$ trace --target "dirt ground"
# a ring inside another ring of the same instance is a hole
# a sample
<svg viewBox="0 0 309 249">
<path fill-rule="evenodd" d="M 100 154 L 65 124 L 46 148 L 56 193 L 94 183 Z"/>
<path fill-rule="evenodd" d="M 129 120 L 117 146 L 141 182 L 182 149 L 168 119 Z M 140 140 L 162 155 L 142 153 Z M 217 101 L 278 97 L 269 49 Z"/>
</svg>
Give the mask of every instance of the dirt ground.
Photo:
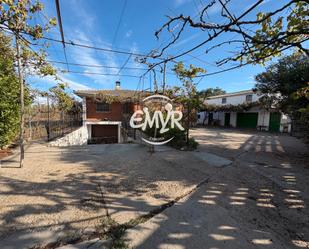
<svg viewBox="0 0 309 249">
<path fill-rule="evenodd" d="M 146 146 L 134 144 L 91 145 L 83 147 L 70 147 L 64 148 L 48 147 L 44 144 L 31 144 L 26 150 L 24 167 L 20 169 L 17 162 L 18 155 L 6 162 L 2 162 L 0 182 L 0 248 L 14 244 L 18 241 L 18 245 L 30 245 L 37 243 L 49 242 L 57 237 L 63 237 L 76 235 L 76 231 L 82 231 L 89 228 L 96 228 L 100 223 L 101 218 L 107 213 L 103 203 L 106 203 L 110 214 L 118 223 L 123 223 L 140 215 L 145 214 L 157 207 L 185 193 L 193 187 L 204 178 L 207 170 L 203 161 L 199 159 L 169 148 L 164 148 L 161 152 L 150 154 Z M 36 242 L 33 237 L 38 237 Z"/>
<path fill-rule="evenodd" d="M 207 129 L 201 128 L 192 130 L 192 134 L 200 144 L 198 152 L 185 152 L 164 148 L 159 152 L 150 155 L 146 146 L 134 144 L 99 145 L 64 148 L 48 147 L 44 144 L 33 144 L 27 148 L 24 169 L 17 168 L 16 158 L 3 162 L 0 171 L 0 248 L 26 248 L 26 245 L 45 242 L 58 236 L 70 236 L 86 229 L 97 227 L 105 213 L 104 202 L 115 220 L 122 223 L 147 212 L 189 191 L 202 181 L 208 179 L 207 183 L 200 187 L 193 202 L 201 206 L 189 208 L 190 217 L 202 210 L 206 213 L 209 208 L 220 210 L 235 221 L 244 234 L 248 231 L 261 231 L 271 235 L 268 240 L 248 237 L 247 242 L 255 248 L 260 248 L 261 243 L 269 248 L 305 248 L 309 246 L 309 214 L 308 210 L 309 192 L 308 182 L 309 176 L 309 155 L 306 146 L 293 137 L 266 133 L 250 133 L 234 130 Z M 171 240 L 169 235 L 177 232 L 172 229 L 179 228 L 175 223 L 176 219 L 172 218 L 160 224 L 160 228 L 169 227 L 169 231 L 158 229 L 142 240 L 132 243 L 138 248 L 201 248 L 194 245 L 197 226 L 192 225 L 189 231 L 191 235 Z M 209 244 L 202 248 L 235 248 L 228 244 L 239 240 L 235 234 L 233 239 L 222 240 L 223 234 L 208 231 L 199 235 L 208 239 Z M 218 168 L 206 163 L 196 154 L 205 152 L 211 153 L 230 159 L 234 164 L 223 168 Z M 172 247 L 159 247 L 167 241 Z M 203 224 L 208 228 L 218 229 L 210 224 Z M 186 222 L 190 225 L 190 219 Z"/>
<path fill-rule="evenodd" d="M 273 235 L 278 243 L 265 243 L 271 248 L 309 248 L 309 211 L 308 207 L 309 201 L 309 154 L 308 147 L 299 140 L 288 135 L 279 135 L 268 133 L 257 133 L 229 130 L 196 129 L 192 133 L 200 144 L 199 150 L 213 153 L 234 160 L 234 166 L 226 168 L 213 178 L 213 183 L 206 187 L 209 193 L 209 188 L 220 189 L 215 200 L 228 210 L 229 215 L 249 227 L 265 231 Z"/>
<path fill-rule="evenodd" d="M 147 249 L 155 248 L 168 249 L 200 248 L 207 249 L 271 248 L 272 249 L 309 248 L 309 214 L 308 210 L 309 192 L 308 182 L 309 176 L 309 156 L 307 147 L 298 140 L 289 136 L 266 133 L 256 133 L 225 129 L 207 129 L 201 128 L 192 130 L 191 135 L 197 139 L 200 144 L 198 153 L 208 152 L 228 158 L 233 161 L 232 165 L 212 171 L 212 166 L 208 167 L 211 172 L 209 181 L 188 197 L 181 200 L 172 208 L 168 209 L 145 223 L 141 224 L 127 232 L 126 239 L 127 243 L 134 248 Z"/>
</svg>

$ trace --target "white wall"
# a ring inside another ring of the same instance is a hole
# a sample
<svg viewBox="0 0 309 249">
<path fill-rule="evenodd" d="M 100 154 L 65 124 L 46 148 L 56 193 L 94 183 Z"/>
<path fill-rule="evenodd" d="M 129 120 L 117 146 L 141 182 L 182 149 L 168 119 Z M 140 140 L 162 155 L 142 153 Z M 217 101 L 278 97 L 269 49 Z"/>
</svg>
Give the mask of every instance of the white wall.
<svg viewBox="0 0 309 249">
<path fill-rule="evenodd" d="M 237 117 L 237 113 L 236 112 L 232 112 L 230 115 L 230 124 L 232 127 L 236 127 Z"/>
<path fill-rule="evenodd" d="M 203 123 L 205 116 L 206 112 L 200 112 L 198 113 L 199 117 L 197 120 L 197 124 L 203 124 Z M 207 118 L 205 121 L 205 124 L 207 124 L 208 120 Z"/>
<path fill-rule="evenodd" d="M 280 124 L 280 132 L 286 132 L 286 128 L 287 130 L 287 132 L 290 133 L 291 131 L 291 119 L 289 118 L 290 117 L 284 114 L 282 114 Z"/>
<path fill-rule="evenodd" d="M 205 101 L 207 104 L 216 105 L 227 105 L 231 104 L 232 105 L 236 105 L 244 103 L 246 100 L 246 95 L 250 95 L 248 94 L 242 94 L 244 95 L 227 96 L 226 99 L 226 103 L 224 104 L 222 104 L 222 97 L 217 98 L 213 98 L 205 100 Z M 259 98 L 258 94 L 252 93 L 252 102 L 254 102 L 258 100 Z"/>
<path fill-rule="evenodd" d="M 258 112 L 258 121 L 257 125 L 260 126 L 269 126 L 270 113 L 268 111 L 259 109 L 260 108 L 254 107 L 247 111 L 248 112 Z M 213 115 L 213 119 L 218 120 L 219 120 L 219 124 L 222 126 L 224 126 L 225 122 L 225 112 L 214 112 Z M 237 121 L 237 113 L 235 112 L 231 112 L 230 115 L 230 126 L 232 127 L 236 127 Z M 208 124 L 208 119 L 207 117 L 205 124 Z M 268 129 L 269 128 L 265 129 L 268 130 Z"/>
<path fill-rule="evenodd" d="M 67 146 L 86 145 L 88 140 L 88 134 L 86 126 L 83 126 L 68 134 L 63 137 L 57 139 L 49 143 L 50 146 L 60 146 L 58 147 Z"/>
<path fill-rule="evenodd" d="M 208 99 L 203 103 L 213 105 L 236 105 L 241 104 L 246 102 L 246 95 L 252 94 L 252 102 L 258 101 L 261 96 L 254 93 L 243 93 L 245 94 L 230 96 L 226 96 L 226 103 L 222 104 L 222 97 Z M 266 126 L 265 130 L 269 130 L 270 113 L 269 111 L 261 109 L 258 107 L 252 107 L 248 112 L 258 112 L 258 121 L 257 126 Z M 287 130 L 289 133 L 291 130 L 291 121 L 289 117 L 283 114 L 282 113 L 280 124 L 280 131 L 282 132 Z M 224 126 L 225 112 L 213 112 L 213 120 L 219 120 L 220 126 Z M 237 119 L 237 112 L 230 112 L 230 124 L 232 127 L 236 127 Z M 204 118 L 205 112 L 199 113 L 200 117 L 199 122 L 202 123 Z M 205 124 L 208 124 L 208 117 L 209 113 L 206 114 L 207 118 Z"/>
<path fill-rule="evenodd" d="M 224 126 L 225 113 L 223 112 L 218 112 L 217 115 L 218 118 L 216 118 L 220 120 L 220 125 L 223 126 Z"/>
<path fill-rule="evenodd" d="M 269 123 L 270 117 L 270 112 L 269 112 L 265 110 L 259 110 L 258 113 L 258 124 L 256 125 L 261 126 L 267 126 L 266 130 L 268 130 Z"/>
</svg>

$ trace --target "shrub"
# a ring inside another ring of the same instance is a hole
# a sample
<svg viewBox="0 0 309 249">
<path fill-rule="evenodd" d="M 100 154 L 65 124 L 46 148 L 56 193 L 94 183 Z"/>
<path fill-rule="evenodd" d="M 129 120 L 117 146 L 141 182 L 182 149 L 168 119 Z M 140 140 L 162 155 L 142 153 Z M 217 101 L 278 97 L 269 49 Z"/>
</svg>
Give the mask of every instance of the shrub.
<svg viewBox="0 0 309 249">
<path fill-rule="evenodd" d="M 164 138 L 164 140 L 166 140 L 172 137 L 175 137 L 167 144 L 170 146 L 177 149 L 186 150 L 193 150 L 197 148 L 198 144 L 194 139 L 195 138 L 189 138 L 188 144 L 186 138 L 187 137 L 186 130 L 181 130 L 177 128 L 171 128 L 166 132 L 162 134 L 159 131 L 161 127 L 161 122 L 157 128 L 156 134 L 156 138 Z M 147 126 L 146 130 L 142 132 L 148 136 L 153 137 L 154 137 L 155 131 L 156 129 L 153 125 L 152 129 Z"/>
<path fill-rule="evenodd" d="M 194 150 L 197 148 L 198 144 L 195 140 L 194 138 L 189 138 L 189 140 L 187 144 L 186 137 L 186 131 L 182 131 L 176 128 L 172 129 L 171 129 L 166 133 L 166 137 L 170 138 L 171 137 L 175 137 L 167 144 L 170 146 L 177 149 L 186 150 Z"/>
<path fill-rule="evenodd" d="M 14 55 L 13 51 L 11 47 L 11 40 L 0 32 L 0 97 L 0 148 L 10 143 L 16 136 L 18 131 L 19 119 L 19 83 L 17 78 L 15 74 L 13 61 Z"/>
</svg>

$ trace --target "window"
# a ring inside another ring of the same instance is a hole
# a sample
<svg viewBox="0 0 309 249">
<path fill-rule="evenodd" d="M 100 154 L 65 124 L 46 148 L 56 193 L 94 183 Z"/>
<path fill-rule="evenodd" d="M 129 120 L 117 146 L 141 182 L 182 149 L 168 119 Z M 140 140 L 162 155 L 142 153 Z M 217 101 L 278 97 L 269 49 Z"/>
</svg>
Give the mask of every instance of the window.
<svg viewBox="0 0 309 249">
<path fill-rule="evenodd" d="M 128 114 L 132 113 L 131 103 L 129 102 L 127 102 L 122 105 L 123 112 L 124 114 Z"/>
<path fill-rule="evenodd" d="M 226 99 L 227 98 L 222 98 L 222 104 L 225 104 L 227 102 Z"/>
<path fill-rule="evenodd" d="M 110 112 L 111 108 L 110 104 L 106 103 L 96 103 L 96 112 Z"/>
<path fill-rule="evenodd" d="M 246 102 L 252 102 L 252 95 L 250 94 L 251 95 L 246 95 Z"/>
</svg>

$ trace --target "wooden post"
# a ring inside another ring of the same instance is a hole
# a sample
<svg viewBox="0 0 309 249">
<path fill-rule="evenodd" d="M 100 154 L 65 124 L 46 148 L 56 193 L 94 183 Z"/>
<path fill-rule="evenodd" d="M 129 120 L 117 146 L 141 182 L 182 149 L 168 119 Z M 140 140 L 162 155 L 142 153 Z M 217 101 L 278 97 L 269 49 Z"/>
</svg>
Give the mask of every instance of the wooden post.
<svg viewBox="0 0 309 249">
<path fill-rule="evenodd" d="M 20 87 L 20 135 L 19 139 L 20 149 L 20 168 L 24 167 L 23 166 L 24 160 L 24 82 L 22 72 L 21 66 L 22 67 L 21 63 L 20 52 L 20 48 L 18 34 L 15 36 L 16 44 L 17 58 L 18 68 L 18 72 Z"/>
<path fill-rule="evenodd" d="M 166 80 L 166 63 L 165 61 L 163 68 L 163 79 L 162 90 L 162 94 L 163 96 L 165 92 Z M 153 145 L 151 145 L 150 150 L 151 153 L 154 153 L 155 151 L 155 146 Z M 154 138 L 156 138 L 157 132 L 157 128 L 155 128 L 154 134 Z M 162 107 L 162 102 L 161 104 L 161 109 Z"/>
<path fill-rule="evenodd" d="M 29 114 L 29 139 L 31 142 L 32 138 L 32 119 Z"/>
<path fill-rule="evenodd" d="M 163 89 L 162 93 L 164 96 L 165 91 L 166 81 L 166 63 L 165 61 L 163 68 Z"/>
<path fill-rule="evenodd" d="M 49 95 L 47 92 L 47 107 L 48 117 L 47 132 L 47 140 L 50 141 L 50 108 L 49 99 Z"/>
</svg>

